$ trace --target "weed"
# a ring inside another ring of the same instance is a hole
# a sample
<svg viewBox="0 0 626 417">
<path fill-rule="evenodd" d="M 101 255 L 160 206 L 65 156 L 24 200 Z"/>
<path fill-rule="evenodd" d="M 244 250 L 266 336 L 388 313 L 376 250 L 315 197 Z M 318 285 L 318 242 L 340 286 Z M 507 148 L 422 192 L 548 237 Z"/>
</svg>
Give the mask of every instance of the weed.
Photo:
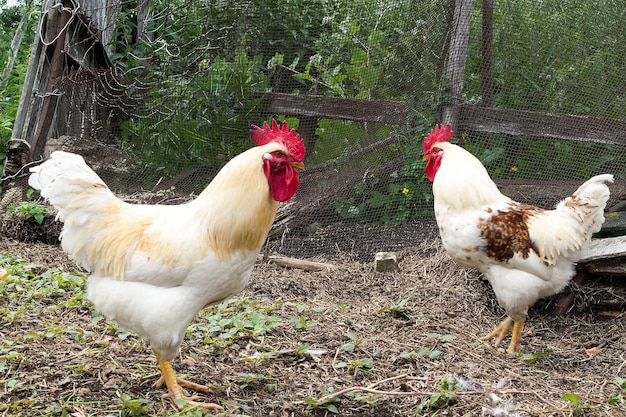
<svg viewBox="0 0 626 417">
<path fill-rule="evenodd" d="M 393 316 L 398 318 L 409 319 L 411 318 L 407 307 L 408 299 L 403 299 L 398 304 L 391 306 L 382 308 L 377 311 L 378 314 L 387 313 L 391 314 Z"/>
<path fill-rule="evenodd" d="M 237 382 L 241 383 L 240 388 L 242 389 L 255 384 L 269 382 L 274 380 L 274 378 L 266 376 L 267 375 L 256 373 L 238 373 L 237 376 Z"/>
<path fill-rule="evenodd" d="M 355 373 L 362 371 L 368 371 L 373 368 L 373 361 L 369 358 L 363 358 L 359 359 L 354 359 L 340 362 L 334 367 L 338 369 L 341 368 L 346 368 L 351 371 Z"/>
<path fill-rule="evenodd" d="M 315 326 L 316 322 L 312 320 L 307 320 L 305 316 L 300 316 L 296 318 L 291 318 L 290 321 L 294 326 L 297 329 L 308 329 Z"/>
<path fill-rule="evenodd" d="M 341 400 L 337 397 L 328 396 L 336 391 L 332 386 L 323 385 L 320 389 L 323 395 L 322 399 L 318 399 L 308 398 L 303 401 L 310 409 L 323 409 L 329 412 L 334 414 L 338 414 L 339 412 L 336 404 Z"/>
<path fill-rule="evenodd" d="M 326 350 L 316 349 L 312 349 L 308 344 L 298 346 L 295 352 L 296 356 L 296 360 L 290 364 L 293 365 L 308 359 L 314 360 L 312 361 L 316 362 L 320 362 L 321 360 L 319 356 L 326 353 Z"/>
<path fill-rule="evenodd" d="M 437 359 L 441 355 L 441 351 L 435 350 L 430 350 L 429 348 L 423 347 L 416 352 L 414 351 L 408 351 L 410 352 L 405 351 L 400 353 L 399 356 L 401 359 L 408 360 L 414 360 L 419 357 L 427 357 L 431 359 Z"/>
<path fill-rule="evenodd" d="M 532 353 L 524 354 L 519 354 L 518 356 L 521 360 L 531 364 L 535 364 L 538 360 L 539 359 L 547 356 L 547 353 L 543 352 L 536 352 Z"/>
<path fill-rule="evenodd" d="M 27 313 L 41 314 L 41 312 L 36 306 L 35 300 L 63 297 L 70 297 L 58 305 L 65 308 L 76 308 L 81 305 L 84 295 L 84 287 L 85 279 L 83 275 L 65 272 L 59 269 L 48 270 L 38 275 L 33 272 L 31 267 L 27 266 L 24 260 L 5 254 L 0 253 L 0 266 L 8 271 L 0 283 L 0 299 L 8 300 L 7 314 L 3 314 L 0 322 L 14 323 Z"/>
<path fill-rule="evenodd" d="M 456 336 L 452 335 L 441 335 L 437 333 L 427 333 L 427 337 L 436 341 L 441 344 L 442 348 L 446 348 L 450 347 L 451 343 L 455 338 L 456 340 Z"/>
<path fill-rule="evenodd" d="M 348 332 L 347 335 L 351 341 L 351 342 L 345 344 L 340 347 L 340 349 L 346 352 L 353 352 L 356 347 L 362 342 L 362 340 L 356 333 L 352 332 Z"/>
<path fill-rule="evenodd" d="M 436 348 L 440 347 L 443 348 L 447 348 L 451 346 L 452 341 L 457 337 L 453 335 L 441 335 L 437 333 L 427 333 L 427 337 L 435 342 L 432 347 L 424 347 L 420 348 L 417 352 L 413 351 L 405 351 L 400 353 L 399 356 L 401 359 L 409 361 L 417 359 L 419 357 L 423 357 L 435 360 L 439 358 L 442 353 L 442 351 Z"/>
<path fill-rule="evenodd" d="M 338 310 L 342 312 L 347 311 L 349 311 L 351 308 L 351 306 L 346 304 L 342 302 L 340 302 L 338 308 Z"/>
<path fill-rule="evenodd" d="M 149 412 L 146 410 L 145 405 L 149 402 L 144 399 L 132 399 L 129 395 L 124 393 L 116 392 L 116 393 L 119 398 L 122 405 L 122 409 L 120 415 L 124 417 L 140 417 L 149 416 Z"/>
<path fill-rule="evenodd" d="M 609 403 L 610 405 L 614 405 L 625 404 L 626 402 L 626 401 L 624 397 L 626 394 L 626 379 L 615 375 L 614 382 L 621 390 L 621 393 L 618 394 L 614 396 L 609 399 Z"/>
<path fill-rule="evenodd" d="M 581 403 L 580 397 L 574 393 L 567 393 L 560 398 L 569 402 L 572 406 L 572 411 L 570 416 L 575 417 L 581 417 L 587 415 L 587 411 L 592 407 L 589 403 Z"/>
<path fill-rule="evenodd" d="M 187 333 L 191 334 L 199 331 L 209 335 L 203 339 L 205 344 L 218 344 L 224 347 L 234 345 L 237 340 L 243 338 L 258 338 L 282 325 L 282 320 L 269 314 L 279 306 L 281 302 L 275 302 L 266 306 L 263 302 L 246 299 L 230 300 L 208 309 L 206 313 L 207 324 L 195 323 L 188 327 Z"/>
<path fill-rule="evenodd" d="M 455 399 L 455 392 L 459 392 L 462 391 L 462 387 L 458 383 L 456 384 L 451 381 L 450 377 L 447 373 L 442 379 L 442 381 L 438 388 L 439 392 L 433 394 L 428 398 L 420 402 L 415 411 L 415 415 L 419 415 L 426 410 L 435 410 L 445 406 Z"/>
<path fill-rule="evenodd" d="M 40 204 L 34 202 L 28 201 L 23 201 L 18 205 L 8 205 L 6 211 L 6 215 L 10 217 L 17 218 L 22 218 L 26 220 L 30 219 L 34 219 L 37 223 L 42 224 L 44 220 L 45 215 L 49 212 L 48 208 Z"/>
</svg>

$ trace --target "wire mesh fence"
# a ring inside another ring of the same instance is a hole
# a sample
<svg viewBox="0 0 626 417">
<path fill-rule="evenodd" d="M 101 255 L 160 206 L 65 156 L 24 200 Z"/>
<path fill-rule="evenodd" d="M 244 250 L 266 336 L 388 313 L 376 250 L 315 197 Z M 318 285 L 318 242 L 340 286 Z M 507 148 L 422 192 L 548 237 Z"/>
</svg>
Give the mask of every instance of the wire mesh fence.
<svg viewBox="0 0 626 417">
<path fill-rule="evenodd" d="M 64 66 L 59 81 L 50 78 L 23 102 L 32 117 L 17 125 L 13 136 L 30 142 L 66 139 L 71 143 L 94 144 L 96 150 L 87 157 L 93 162 L 110 152 L 120 155 L 105 172 L 113 190 L 126 195 L 142 190 L 175 196 L 198 193 L 230 158 L 253 145 L 247 138 L 248 127 L 273 117 L 284 118 L 301 134 L 307 146 L 306 169 L 288 218 L 301 237 L 311 232 L 307 224 L 368 223 L 402 224 L 432 218 L 431 186 L 423 174 L 422 139 L 435 123 L 452 123 L 458 142 L 480 158 L 492 176 L 515 198 L 548 207 L 575 189 L 572 185 L 598 173 L 613 173 L 622 183 L 626 177 L 626 33 L 622 0 L 584 2 L 579 0 L 387 1 L 199 1 L 44 1 L 34 56 L 40 55 L 38 78 L 60 58 Z M 63 40 L 66 53 L 56 56 L 51 48 Z M 48 105 L 54 116 L 45 114 L 50 94 L 60 98 Z"/>
</svg>

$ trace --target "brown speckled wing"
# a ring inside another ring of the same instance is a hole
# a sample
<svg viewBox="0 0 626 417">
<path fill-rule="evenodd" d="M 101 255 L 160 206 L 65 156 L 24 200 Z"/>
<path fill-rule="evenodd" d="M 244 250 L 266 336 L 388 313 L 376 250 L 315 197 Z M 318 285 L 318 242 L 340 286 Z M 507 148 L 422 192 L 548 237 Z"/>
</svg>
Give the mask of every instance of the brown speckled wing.
<svg viewBox="0 0 626 417">
<path fill-rule="evenodd" d="M 534 206 L 510 202 L 507 210 L 498 210 L 494 212 L 488 211 L 492 213 L 479 224 L 481 236 L 486 243 L 487 256 L 503 262 L 507 261 L 517 254 L 523 259 L 527 259 L 531 251 L 537 252 L 530 238 L 528 223 L 528 218 L 544 210 Z"/>
</svg>

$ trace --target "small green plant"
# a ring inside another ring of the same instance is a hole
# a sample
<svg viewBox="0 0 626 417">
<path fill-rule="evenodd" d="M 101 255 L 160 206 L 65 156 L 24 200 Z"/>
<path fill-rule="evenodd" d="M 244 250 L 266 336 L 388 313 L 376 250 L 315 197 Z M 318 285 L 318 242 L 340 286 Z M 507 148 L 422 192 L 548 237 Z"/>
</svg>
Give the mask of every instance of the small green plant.
<svg viewBox="0 0 626 417">
<path fill-rule="evenodd" d="M 621 388 L 621 393 L 618 394 L 614 396 L 609 399 L 609 403 L 610 405 L 614 405 L 625 404 L 626 402 L 624 398 L 626 394 L 626 379 L 618 376 L 617 375 L 614 379 L 614 383 L 620 388 Z"/>
<path fill-rule="evenodd" d="M 377 312 L 379 314 L 388 313 L 397 318 L 410 319 L 410 314 L 409 310 L 407 306 L 409 299 L 403 299 L 397 304 L 392 306 L 380 308 Z"/>
<path fill-rule="evenodd" d="M 347 335 L 350 340 L 352 340 L 348 343 L 344 344 L 339 348 L 342 350 L 346 352 L 353 352 L 358 345 L 362 342 L 362 340 L 356 333 L 348 331 Z"/>
<path fill-rule="evenodd" d="M 462 387 L 457 383 L 453 382 L 447 373 L 442 379 L 442 381 L 438 388 L 439 392 L 433 394 L 419 403 L 415 411 L 415 415 L 419 415 L 426 410 L 435 410 L 445 406 L 454 400 L 456 392 L 462 391 Z"/>
<path fill-rule="evenodd" d="M 198 332 L 209 334 L 203 341 L 207 344 L 216 344 L 228 346 L 234 345 L 238 339 L 247 338 L 258 338 L 270 332 L 283 324 L 281 319 L 270 314 L 281 304 L 277 302 L 269 304 L 259 301 L 245 298 L 236 300 L 230 300 L 208 309 L 206 315 L 207 323 L 195 323 L 189 326 L 187 330 L 188 335 Z"/>
<path fill-rule="evenodd" d="M 452 335 L 441 335 L 437 333 L 427 333 L 427 337 L 434 340 L 439 343 L 442 347 L 447 348 L 449 347 L 454 339 L 456 339 L 456 336 Z"/>
<path fill-rule="evenodd" d="M 78 306 L 84 295 L 85 276 L 78 274 L 69 273 L 59 269 L 53 269 L 37 274 L 31 265 L 27 265 L 23 259 L 0 253 L 0 266 L 6 270 L 7 274 L 0 283 L 0 299 L 14 300 L 17 293 L 21 300 L 19 308 L 25 307 L 32 309 L 32 301 L 38 298 L 48 298 L 69 295 L 72 297 L 63 303 L 64 307 Z M 19 310 L 13 306 L 8 303 L 11 310 Z"/>
<path fill-rule="evenodd" d="M 323 409 L 329 412 L 334 414 L 338 414 L 339 412 L 336 404 L 340 402 L 340 398 L 330 395 L 335 393 L 335 389 L 331 386 L 323 385 L 320 389 L 323 395 L 321 399 L 308 398 L 303 401 L 310 409 Z"/>
<path fill-rule="evenodd" d="M 367 372 L 373 368 L 373 363 L 372 359 L 368 358 L 361 358 L 359 359 L 353 359 L 339 362 L 335 367 L 336 369 L 345 368 L 355 373 L 364 371 Z"/>
<path fill-rule="evenodd" d="M 421 347 L 417 352 L 413 351 L 408 351 L 410 352 L 405 351 L 400 353 L 399 357 L 407 361 L 411 361 L 416 359 L 419 357 L 426 357 L 430 359 L 438 359 L 442 352 L 438 350 L 432 350 L 426 347 Z"/>
<path fill-rule="evenodd" d="M 261 383 L 268 383 L 274 380 L 274 378 L 269 377 L 263 374 L 255 373 L 238 373 L 237 376 L 237 381 L 241 384 L 239 388 L 243 389 L 249 386 Z"/>
<path fill-rule="evenodd" d="M 293 365 L 302 362 L 308 359 L 310 359 L 315 362 L 319 362 L 322 360 L 319 356 L 326 353 L 326 350 L 316 349 L 312 349 L 309 345 L 301 345 L 296 348 L 295 352 L 296 356 L 296 360 L 295 360 L 290 364 Z"/>
<path fill-rule="evenodd" d="M 300 316 L 296 318 L 291 318 L 290 321 L 294 326 L 297 329 L 305 329 L 305 330 L 310 328 L 316 326 L 316 322 L 313 320 L 309 320 L 305 317 L 304 316 Z"/>
<path fill-rule="evenodd" d="M 399 357 L 404 360 L 411 361 L 421 357 L 432 359 L 434 360 L 439 358 L 443 352 L 436 347 L 446 348 L 450 347 L 456 336 L 452 335 L 441 335 L 437 333 L 427 333 L 427 337 L 435 342 L 433 347 L 421 347 L 418 351 L 400 352 Z"/>
<path fill-rule="evenodd" d="M 580 398 L 577 394 L 573 393 L 567 393 L 560 398 L 569 402 L 572 406 L 572 412 L 570 415 L 573 417 L 583 416 L 586 415 L 586 410 L 589 410 L 591 407 L 589 403 L 582 403 Z"/>
<path fill-rule="evenodd" d="M 18 205 L 9 205 L 6 211 L 6 215 L 15 218 L 22 218 L 27 220 L 32 218 L 40 224 L 42 224 L 44 220 L 45 215 L 49 212 L 48 208 L 40 204 L 30 201 L 23 201 Z"/>
<path fill-rule="evenodd" d="M 119 415 L 126 417 L 140 417 L 149 416 L 149 412 L 147 411 L 145 407 L 148 403 L 148 401 L 144 399 L 132 399 L 129 395 L 124 393 L 116 392 L 116 393 L 119 398 L 122 405 L 122 409 Z"/>
<path fill-rule="evenodd" d="M 535 353 L 519 354 L 518 356 L 521 360 L 531 364 L 535 364 L 539 359 L 547 356 L 547 353 L 543 352 L 533 352 Z"/>
<path fill-rule="evenodd" d="M 311 346 L 307 345 L 300 345 L 296 350 L 296 356 L 303 358 L 308 358 L 316 362 L 321 362 L 320 356 L 327 352 L 322 349 L 311 349 Z"/>
</svg>

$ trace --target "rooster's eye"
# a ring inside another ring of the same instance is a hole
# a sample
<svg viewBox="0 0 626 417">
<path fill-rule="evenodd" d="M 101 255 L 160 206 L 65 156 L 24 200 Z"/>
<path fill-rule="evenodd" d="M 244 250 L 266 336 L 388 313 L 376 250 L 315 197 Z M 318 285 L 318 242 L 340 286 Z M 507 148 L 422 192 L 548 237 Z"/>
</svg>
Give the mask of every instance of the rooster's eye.
<svg viewBox="0 0 626 417">
<path fill-rule="evenodd" d="M 285 156 L 284 152 L 280 151 L 275 151 L 273 154 L 277 157 L 281 158 L 285 157 Z"/>
</svg>

